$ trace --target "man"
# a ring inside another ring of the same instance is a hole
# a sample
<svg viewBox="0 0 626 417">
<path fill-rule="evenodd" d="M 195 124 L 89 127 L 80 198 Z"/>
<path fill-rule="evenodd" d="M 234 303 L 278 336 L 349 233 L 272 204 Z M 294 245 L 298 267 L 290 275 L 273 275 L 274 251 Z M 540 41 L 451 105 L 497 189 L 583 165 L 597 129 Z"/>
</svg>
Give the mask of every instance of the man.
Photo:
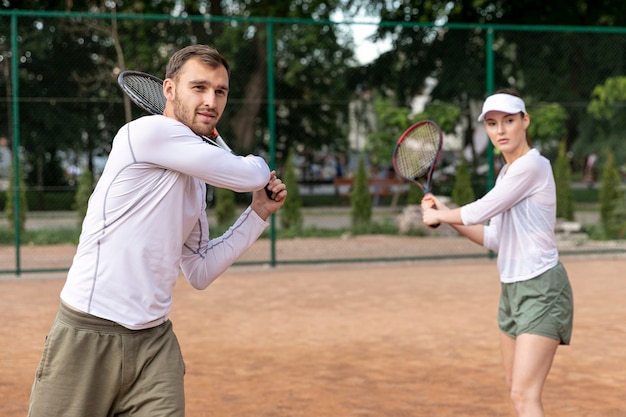
<svg viewBox="0 0 626 417">
<path fill-rule="evenodd" d="M 199 136 L 210 135 L 225 109 L 229 86 L 229 67 L 227 61 L 214 49 L 204 45 L 194 45 L 176 52 L 169 61 L 163 86 L 166 103 L 164 114 L 142 117 L 123 126 L 116 135 L 106 167 L 90 199 L 76 254 L 60 296 L 61 300 L 58 314 L 46 341 L 31 393 L 29 416 L 93 417 L 130 415 L 151 417 L 184 415 L 183 359 L 168 316 L 172 302 L 172 294 L 180 269 L 193 288 L 204 289 L 252 245 L 268 225 L 267 218 L 282 206 L 286 197 L 285 186 L 268 167 L 263 159 L 252 155 L 241 157 L 205 143 Z M 239 192 L 253 192 L 252 203 L 224 235 L 210 240 L 206 212 L 205 183 Z M 264 189 L 266 185 L 273 198 L 269 198 Z"/>
</svg>

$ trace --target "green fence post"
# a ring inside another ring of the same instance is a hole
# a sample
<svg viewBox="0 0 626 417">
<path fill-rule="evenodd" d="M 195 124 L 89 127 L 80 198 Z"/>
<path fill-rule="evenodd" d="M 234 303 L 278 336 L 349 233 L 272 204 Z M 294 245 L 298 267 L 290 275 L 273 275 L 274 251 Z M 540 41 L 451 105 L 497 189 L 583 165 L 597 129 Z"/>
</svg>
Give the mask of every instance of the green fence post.
<svg viewBox="0 0 626 417">
<path fill-rule="evenodd" d="M 494 30 L 491 26 L 487 31 L 486 46 L 486 89 L 487 95 L 491 94 L 494 89 L 494 81 L 495 77 L 494 72 L 494 53 L 493 48 L 494 34 Z M 488 138 L 487 145 L 488 173 L 487 178 L 487 191 L 491 190 L 495 183 L 494 151 L 491 141 Z M 490 250 L 488 254 L 489 258 L 494 258 L 495 256 L 494 252 Z"/>
<path fill-rule="evenodd" d="M 14 190 L 15 188 L 14 201 L 14 208 L 15 248 L 15 274 L 21 275 L 21 260 L 20 256 L 21 242 L 20 199 L 20 191 L 19 146 L 19 106 L 18 99 L 19 95 L 18 58 L 17 29 L 17 14 L 11 14 L 11 73 L 12 99 L 13 148 Z M 7 204 L 11 203 L 7 201 Z"/>
<path fill-rule="evenodd" d="M 494 28 L 488 28 L 487 32 L 486 45 L 486 89 L 487 95 L 491 94 L 494 89 L 494 54 L 493 50 L 494 32 Z M 488 140 L 487 150 L 488 166 L 487 191 L 493 188 L 495 182 L 494 163 L 494 150 L 490 140 Z"/>
<path fill-rule="evenodd" d="M 274 170 L 276 161 L 275 150 L 275 115 L 274 66 L 273 39 L 273 22 L 268 21 L 267 26 L 267 70 L 268 78 L 267 82 L 268 94 L 268 119 L 270 168 Z M 275 214 L 272 214 L 270 220 L 270 263 L 273 268 L 276 264 L 276 225 Z"/>
</svg>

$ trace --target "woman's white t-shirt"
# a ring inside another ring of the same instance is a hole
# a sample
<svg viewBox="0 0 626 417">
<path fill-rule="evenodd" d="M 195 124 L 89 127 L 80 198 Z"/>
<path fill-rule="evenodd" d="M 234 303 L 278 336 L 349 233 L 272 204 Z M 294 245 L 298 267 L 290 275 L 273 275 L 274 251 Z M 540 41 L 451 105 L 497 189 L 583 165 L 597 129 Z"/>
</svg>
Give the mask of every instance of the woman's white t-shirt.
<svg viewBox="0 0 626 417">
<path fill-rule="evenodd" d="M 498 253 L 497 263 L 501 281 L 507 283 L 532 279 L 559 263 L 554 231 L 556 220 L 556 189 L 550 162 L 535 149 L 531 150 L 511 164 L 503 166 L 497 178 L 495 186 L 482 198 L 461 208 L 461 216 L 464 225 L 482 224 L 489 221 L 484 230 L 484 246 Z"/>
</svg>

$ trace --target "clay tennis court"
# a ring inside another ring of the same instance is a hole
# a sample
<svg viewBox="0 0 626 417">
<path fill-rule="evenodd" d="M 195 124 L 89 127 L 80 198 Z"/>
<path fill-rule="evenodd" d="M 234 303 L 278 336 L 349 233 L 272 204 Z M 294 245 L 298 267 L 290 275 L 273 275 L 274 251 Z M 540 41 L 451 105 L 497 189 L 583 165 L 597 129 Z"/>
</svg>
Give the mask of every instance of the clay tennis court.
<svg viewBox="0 0 626 417">
<path fill-rule="evenodd" d="M 195 291 L 181 279 L 176 287 L 171 318 L 186 359 L 187 416 L 245 417 L 454 416 L 514 416 L 502 378 L 495 316 L 499 287 L 495 263 L 489 259 L 292 266 L 233 268 L 204 291 Z M 559 348 L 544 394 L 547 416 L 626 416 L 625 390 L 626 382 L 626 259 L 625 255 L 563 256 L 574 289 L 576 306 L 573 345 Z M 64 277 L 60 274 L 26 274 L 18 278 L 0 275 L 0 303 L 4 325 L 0 329 L 0 416 L 26 416 L 30 388 L 46 333 L 54 318 Z M 35 256 L 48 262 L 59 257 L 58 251 L 71 258 L 73 247 L 54 247 Z M 33 256 L 26 247 L 25 260 Z"/>
</svg>

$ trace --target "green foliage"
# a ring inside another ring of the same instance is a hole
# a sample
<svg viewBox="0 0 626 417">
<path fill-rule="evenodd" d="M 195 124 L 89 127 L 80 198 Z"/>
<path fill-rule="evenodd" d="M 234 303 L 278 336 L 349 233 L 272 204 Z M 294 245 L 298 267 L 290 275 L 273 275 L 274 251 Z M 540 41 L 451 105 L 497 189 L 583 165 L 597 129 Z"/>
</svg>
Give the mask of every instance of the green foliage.
<svg viewBox="0 0 626 417">
<path fill-rule="evenodd" d="M 374 100 L 374 109 L 376 114 L 378 125 L 377 131 L 368 135 L 367 149 L 371 154 L 372 162 L 378 165 L 389 165 L 397 141 L 402 133 L 414 123 L 421 120 L 431 120 L 437 123 L 444 132 L 453 132 L 459 120 L 460 114 L 460 107 L 439 101 L 428 104 L 422 113 L 411 115 L 409 107 L 399 106 L 389 97 L 376 96 Z"/>
<path fill-rule="evenodd" d="M 598 195 L 599 193 L 597 188 L 592 188 L 586 187 L 584 188 L 577 188 L 572 190 L 573 197 L 575 202 L 586 206 L 593 205 L 597 205 L 599 199 Z"/>
<path fill-rule="evenodd" d="M 622 161 L 626 159 L 626 143 L 623 132 L 626 131 L 626 88 L 626 76 L 608 77 L 602 85 L 596 85 L 591 95 L 587 110 L 589 116 L 581 126 L 581 132 L 580 137 L 576 143 L 577 147 L 576 151 L 584 155 L 598 152 L 598 149 L 611 148 L 615 160 Z"/>
<path fill-rule="evenodd" d="M 374 99 L 374 109 L 377 118 L 378 128 L 375 132 L 368 134 L 367 149 L 372 156 L 372 163 L 379 165 L 384 165 L 389 164 L 397 141 L 403 131 L 407 129 L 411 124 L 411 120 L 409 116 L 410 109 L 407 107 L 400 107 L 394 104 L 390 98 L 377 95 Z"/>
<path fill-rule="evenodd" d="M 372 212 L 372 201 L 369 190 L 369 186 L 368 175 L 363 158 L 362 156 L 359 160 L 358 166 L 355 178 L 354 187 L 350 195 L 352 229 L 356 230 L 367 225 L 371 222 Z"/>
<path fill-rule="evenodd" d="M 15 187 L 15 171 L 12 162 L 11 166 L 8 187 L 6 193 L 6 203 L 4 212 L 6 220 L 13 226 L 16 220 L 15 204 L 17 191 Z M 19 207 L 19 220 L 20 230 L 24 232 L 25 228 L 28 206 L 26 195 L 26 187 L 23 175 L 23 171 L 21 165 L 18 167 Z"/>
<path fill-rule="evenodd" d="M 456 175 L 451 195 L 452 201 L 458 206 L 462 206 L 475 200 L 475 195 L 472 187 L 471 176 L 467 162 L 461 153 L 459 164 L 456 171 Z"/>
<path fill-rule="evenodd" d="M 557 103 L 549 103 L 534 106 L 529 110 L 531 115 L 531 122 L 528 128 L 528 134 L 533 144 L 541 146 L 542 153 L 552 160 L 558 151 L 559 144 L 567 132 L 566 123 L 569 116 L 564 107 Z"/>
<path fill-rule="evenodd" d="M 566 126 L 566 122 L 568 118 L 568 114 L 564 107 L 557 103 L 548 103 L 534 106 L 530 109 L 531 113 L 531 123 L 528 128 L 528 135 L 535 141 L 545 142 L 551 140 L 556 140 L 560 141 L 563 136 L 567 133 Z"/>
<path fill-rule="evenodd" d="M 347 228 L 343 227 L 337 228 L 326 228 L 314 226 L 304 227 L 300 230 L 294 230 L 278 229 L 275 235 L 277 239 L 304 238 L 337 238 L 348 235 L 397 235 L 399 232 L 397 224 L 389 219 L 384 219 L 379 222 L 374 221 L 357 229 Z M 34 245 L 77 244 L 79 239 L 80 231 L 80 227 L 70 228 L 51 228 L 53 227 L 34 230 L 29 230 L 22 233 L 22 242 L 26 244 Z M 0 245 L 10 245 L 14 244 L 14 234 L 12 229 L 8 229 L 4 227 L 0 227 Z M 212 234 L 216 235 L 220 235 L 227 231 L 230 225 L 212 225 Z M 421 229 L 412 229 L 406 235 L 417 236 L 424 236 L 425 232 Z M 270 238 L 271 231 L 267 230 L 262 234 L 261 238 Z"/>
<path fill-rule="evenodd" d="M 626 101 L 626 76 L 620 76 L 607 78 L 604 84 L 596 86 L 593 90 L 591 96 L 591 101 L 587 107 L 587 112 L 597 119 L 603 119 L 607 120 L 613 118 L 617 109 L 617 105 L 622 104 Z"/>
<path fill-rule="evenodd" d="M 94 181 L 92 172 L 86 167 L 77 179 L 78 186 L 74 201 L 74 210 L 76 211 L 78 223 L 82 223 L 87 211 L 88 201 L 94 189 Z"/>
<path fill-rule="evenodd" d="M 571 187 L 571 169 L 570 162 L 567 156 L 566 141 L 561 141 L 557 158 L 553 169 L 554 173 L 556 189 L 557 208 L 556 213 L 556 217 L 574 221 L 574 212 L 575 210 L 573 193 Z"/>
<path fill-rule="evenodd" d="M 45 228 L 34 230 L 28 230 L 21 233 L 21 240 L 22 244 L 31 245 L 38 245 L 74 244 L 74 245 L 78 244 L 80 233 L 80 227 L 70 228 L 54 228 Z M 0 245 L 9 245 L 14 244 L 15 234 L 13 229 L 5 229 L 0 227 Z"/>
<path fill-rule="evenodd" d="M 283 182 L 285 183 L 287 191 L 287 198 L 280 210 L 280 215 L 279 215 L 281 227 L 284 229 L 300 230 L 302 228 L 303 220 L 301 206 L 302 206 L 302 202 L 299 190 L 294 162 L 294 151 L 292 147 L 289 152 L 283 168 Z"/>
<path fill-rule="evenodd" d="M 413 117 L 413 121 L 422 120 L 430 120 L 436 123 L 444 133 L 450 133 L 454 132 L 461 115 L 461 110 L 458 106 L 440 101 L 441 100 L 435 100 L 427 105 L 422 113 L 418 114 Z"/>
<path fill-rule="evenodd" d="M 216 199 L 215 209 L 217 221 L 219 225 L 229 225 L 235 218 L 236 207 L 235 198 L 235 193 L 231 190 L 226 189 L 222 188 L 215 188 L 215 201 Z"/>
<path fill-rule="evenodd" d="M 626 228 L 626 216 L 624 204 L 625 204 L 623 192 L 620 188 L 621 184 L 621 180 L 619 172 L 616 167 L 613 152 L 608 148 L 605 153 L 606 159 L 603 168 L 599 193 L 601 220 L 606 238 L 611 239 L 623 238 Z"/>
</svg>

